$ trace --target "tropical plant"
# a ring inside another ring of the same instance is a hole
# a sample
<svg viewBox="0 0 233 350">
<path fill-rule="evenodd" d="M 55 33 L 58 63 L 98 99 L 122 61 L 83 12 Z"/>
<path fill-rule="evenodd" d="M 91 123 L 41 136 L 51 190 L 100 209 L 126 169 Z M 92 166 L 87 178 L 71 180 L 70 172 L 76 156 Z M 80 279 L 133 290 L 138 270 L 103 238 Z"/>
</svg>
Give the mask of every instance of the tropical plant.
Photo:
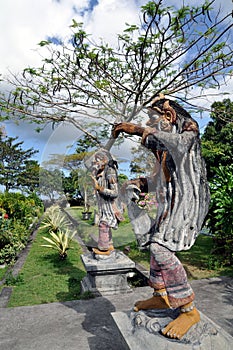
<svg viewBox="0 0 233 350">
<path fill-rule="evenodd" d="M 67 256 L 67 250 L 72 248 L 71 247 L 70 244 L 76 232 L 72 232 L 68 230 L 64 231 L 61 231 L 59 228 L 56 234 L 52 231 L 49 232 L 51 238 L 50 238 L 43 236 L 43 239 L 47 241 L 50 244 L 44 244 L 40 246 L 51 248 L 54 249 L 59 252 L 59 255 L 62 260 L 66 258 Z"/>
<path fill-rule="evenodd" d="M 35 218 L 35 217 L 39 217 L 43 209 L 43 205 L 41 200 L 34 194 L 30 194 L 29 196 L 24 196 L 23 194 L 14 192 L 7 192 L 3 193 L 0 193 L 0 206 L 8 215 L 9 219 L 13 219 L 22 222 L 25 226 L 27 228 L 31 225 Z"/>
<path fill-rule="evenodd" d="M 139 195 L 139 199 L 137 203 L 137 204 L 139 207 L 148 211 L 150 211 L 158 206 L 157 205 L 156 197 L 155 193 L 140 193 Z"/>
<path fill-rule="evenodd" d="M 67 257 L 67 252 L 71 247 L 71 243 L 76 233 L 75 231 L 71 231 L 70 224 L 65 215 L 61 211 L 60 206 L 54 205 L 47 210 L 46 215 L 40 226 L 40 230 L 42 230 L 50 235 L 50 237 L 43 236 L 43 239 L 50 244 L 45 244 L 41 245 L 41 246 L 53 249 L 58 251 L 59 255 L 62 260 Z"/>
</svg>

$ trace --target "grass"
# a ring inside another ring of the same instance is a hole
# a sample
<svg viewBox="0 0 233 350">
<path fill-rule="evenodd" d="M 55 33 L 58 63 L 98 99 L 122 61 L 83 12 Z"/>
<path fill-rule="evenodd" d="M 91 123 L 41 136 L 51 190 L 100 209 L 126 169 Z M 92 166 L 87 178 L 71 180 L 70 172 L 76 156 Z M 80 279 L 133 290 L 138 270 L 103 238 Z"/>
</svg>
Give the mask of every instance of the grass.
<svg viewBox="0 0 233 350">
<path fill-rule="evenodd" d="M 25 263 L 20 274 L 19 280 L 9 277 L 9 281 L 8 284 L 13 285 L 13 291 L 8 306 L 9 307 L 40 304 L 54 302 L 62 302 L 81 298 L 80 291 L 80 282 L 86 273 L 80 258 L 81 249 L 77 242 L 72 242 L 72 248 L 68 252 L 68 256 L 66 260 L 60 260 L 57 252 L 40 246 L 45 242 L 42 238 L 42 233 L 38 233 L 36 238 L 33 243 Z"/>
<path fill-rule="evenodd" d="M 5 275 L 6 271 L 7 271 L 7 267 L 5 266 L 6 267 L 1 267 L 0 270 L 0 280 L 2 280 Z"/>
<path fill-rule="evenodd" d="M 212 254 L 213 248 L 213 240 L 211 236 L 199 235 L 195 243 L 191 249 L 187 251 L 184 251 L 177 253 L 178 258 L 180 259 L 184 266 L 190 279 L 210 278 L 220 276 L 229 276 L 233 277 L 233 267 L 222 267 L 220 262 L 222 258 Z"/>
</svg>

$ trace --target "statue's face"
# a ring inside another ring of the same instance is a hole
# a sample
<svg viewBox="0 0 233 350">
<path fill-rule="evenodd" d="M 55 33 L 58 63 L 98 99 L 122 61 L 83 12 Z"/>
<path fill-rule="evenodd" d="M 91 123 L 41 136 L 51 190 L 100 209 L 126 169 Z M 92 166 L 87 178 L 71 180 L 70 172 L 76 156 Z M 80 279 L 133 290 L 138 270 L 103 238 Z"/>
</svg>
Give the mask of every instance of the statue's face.
<svg viewBox="0 0 233 350">
<path fill-rule="evenodd" d="M 94 160 L 92 162 L 92 170 L 93 174 L 96 174 L 104 170 L 105 167 L 108 162 L 108 158 L 104 156 L 100 156 L 97 154 L 94 158 Z"/>
<path fill-rule="evenodd" d="M 149 108 L 151 109 L 148 109 L 148 113 L 149 119 L 146 123 L 146 125 L 150 127 L 155 128 L 158 130 L 168 132 L 172 132 L 173 126 L 171 119 L 169 115 L 165 113 L 161 113 L 157 111 L 153 108 Z"/>
</svg>

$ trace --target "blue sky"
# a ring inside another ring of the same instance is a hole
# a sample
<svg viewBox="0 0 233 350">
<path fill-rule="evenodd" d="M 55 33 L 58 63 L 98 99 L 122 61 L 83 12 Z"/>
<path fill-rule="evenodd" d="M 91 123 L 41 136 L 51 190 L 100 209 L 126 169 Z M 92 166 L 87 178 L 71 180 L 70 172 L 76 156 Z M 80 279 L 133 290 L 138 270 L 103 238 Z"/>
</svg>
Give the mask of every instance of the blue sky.
<svg viewBox="0 0 233 350">
<path fill-rule="evenodd" d="M 70 33 L 69 27 L 74 17 L 77 22 L 83 22 L 88 33 L 92 34 L 96 38 L 103 37 L 111 43 L 116 39 L 115 34 L 121 32 L 126 23 L 134 23 L 138 22 L 138 14 L 140 6 L 148 2 L 143 0 L 61 0 L 0 0 L 1 9 L 0 14 L 0 18 L 1 28 L 4 28 L 4 34 L 1 35 L 0 42 L 0 74 L 5 75 L 9 70 L 15 73 L 29 66 L 39 66 L 41 58 L 37 51 L 37 44 L 42 40 L 49 38 L 57 38 L 57 40 L 69 37 Z M 80 135 L 76 128 L 65 126 L 61 126 L 54 130 L 47 126 L 44 131 L 40 133 L 36 133 L 32 125 L 6 123 L 6 131 L 9 136 L 19 136 L 19 140 L 24 142 L 24 148 L 34 147 L 40 151 L 37 158 L 40 162 L 47 158 L 51 153 L 62 153 L 67 152 L 68 147 L 73 145 Z M 216 5 L 222 4 L 222 11 L 227 12 L 233 8 L 233 4 L 231 0 L 217 0 Z M 129 156 L 127 147 L 123 147 L 120 151 L 121 156 L 126 158 Z M 187 4 L 194 4 L 203 3 L 200 0 L 179 0 Z M 198 121 L 201 128 L 205 126 L 207 122 L 205 119 L 199 119 Z M 177 0 L 165 0 L 166 4 L 171 5 L 177 4 Z M 210 104 L 214 101 L 210 100 L 205 102 Z"/>
</svg>

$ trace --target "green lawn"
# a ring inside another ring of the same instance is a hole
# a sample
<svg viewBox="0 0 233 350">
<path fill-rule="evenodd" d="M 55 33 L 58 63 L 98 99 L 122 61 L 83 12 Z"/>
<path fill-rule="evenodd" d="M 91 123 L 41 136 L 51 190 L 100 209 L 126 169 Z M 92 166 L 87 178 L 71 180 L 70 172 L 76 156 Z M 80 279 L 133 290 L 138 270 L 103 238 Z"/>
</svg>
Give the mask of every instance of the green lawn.
<svg viewBox="0 0 233 350">
<path fill-rule="evenodd" d="M 192 248 L 190 250 L 177 253 L 178 258 L 181 260 L 187 271 L 189 277 L 198 279 L 203 278 L 207 278 L 219 276 L 233 276 L 233 269 L 231 266 L 227 267 L 222 267 L 219 258 L 212 254 L 213 248 L 213 241 L 212 237 L 200 234 Z"/>
<path fill-rule="evenodd" d="M 86 273 L 80 258 L 81 249 L 77 242 L 72 243 L 73 249 L 68 250 L 68 256 L 66 260 L 60 260 L 57 252 L 41 246 L 44 242 L 42 238 L 42 233 L 38 233 L 36 238 L 33 243 L 23 268 L 21 272 L 19 281 L 11 281 L 16 284 L 13 288 L 13 292 L 8 305 L 10 307 L 45 303 L 61 301 L 61 302 L 80 298 L 80 282 Z"/>
<path fill-rule="evenodd" d="M 1 267 L 0 270 L 0 280 L 3 278 L 7 270 L 7 267 Z"/>
</svg>

